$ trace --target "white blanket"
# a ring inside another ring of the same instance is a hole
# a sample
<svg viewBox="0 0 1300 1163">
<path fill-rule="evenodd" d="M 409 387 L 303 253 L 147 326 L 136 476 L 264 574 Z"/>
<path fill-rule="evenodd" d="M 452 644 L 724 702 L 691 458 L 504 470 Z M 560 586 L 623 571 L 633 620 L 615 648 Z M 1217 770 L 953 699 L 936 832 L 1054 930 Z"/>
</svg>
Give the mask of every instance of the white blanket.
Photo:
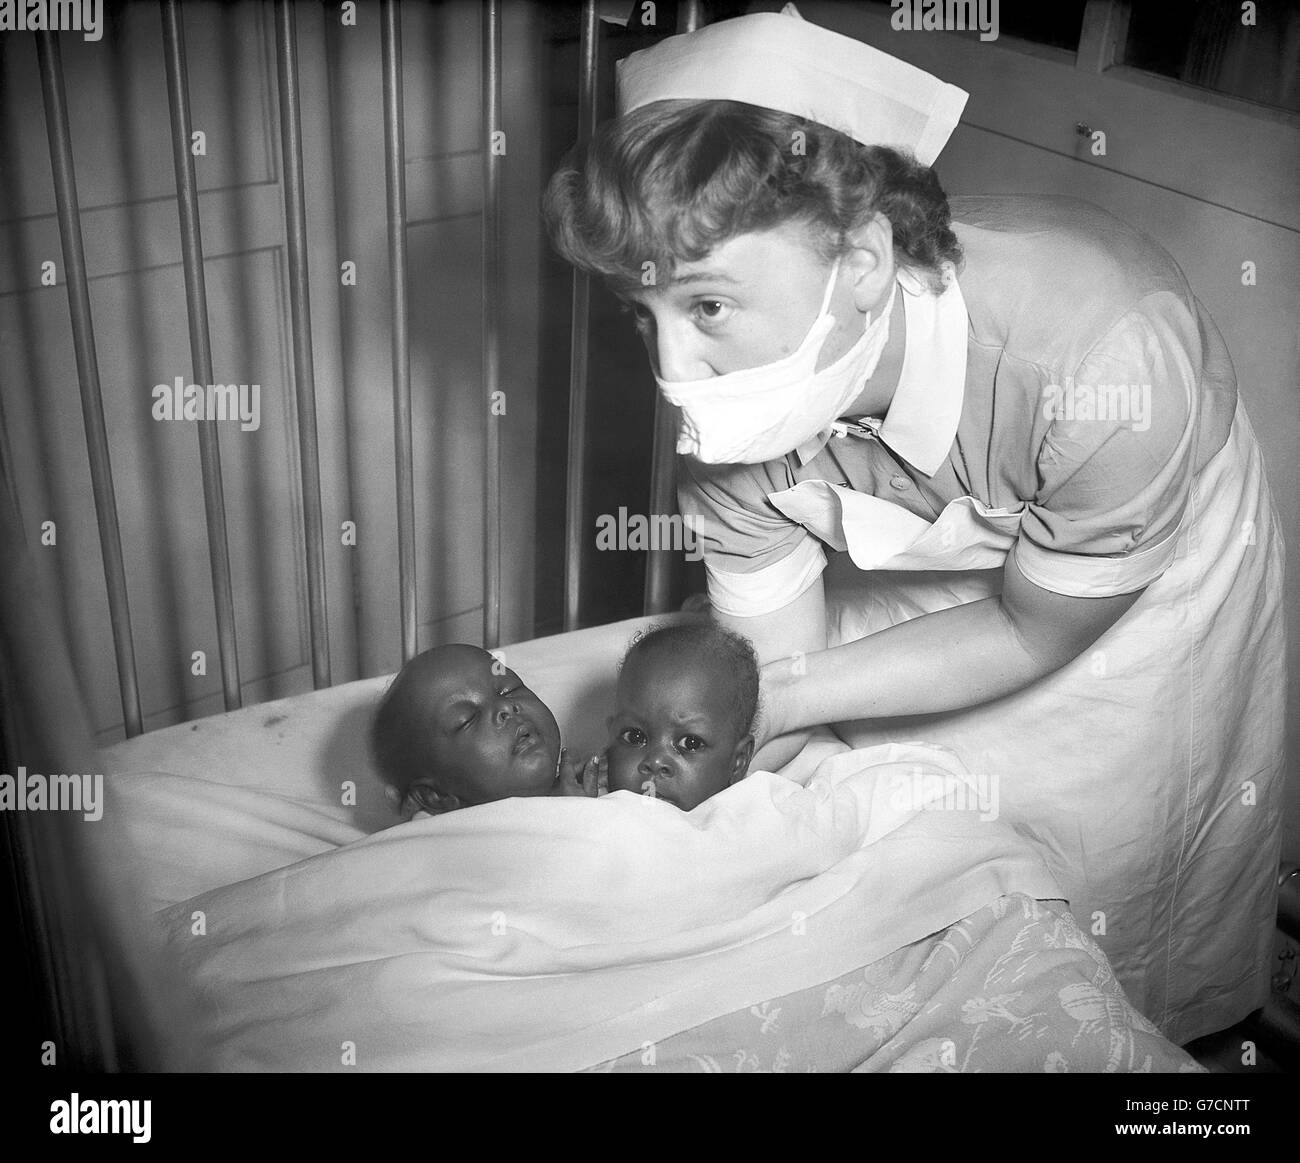
<svg viewBox="0 0 1300 1163">
<path fill-rule="evenodd" d="M 1049 900 L 1061 893 L 1041 862 L 1015 834 L 976 804 L 970 779 L 952 754 L 917 744 L 831 754 L 803 785 L 781 776 L 757 772 L 689 814 L 652 799 L 621 792 L 599 799 L 511 800 L 401 825 L 276 871 L 196 897 L 158 915 L 196 993 L 204 1068 L 253 1070 L 570 1070 L 592 1066 L 741 1008 L 833 979 L 952 924 L 1008 892 Z"/>
</svg>

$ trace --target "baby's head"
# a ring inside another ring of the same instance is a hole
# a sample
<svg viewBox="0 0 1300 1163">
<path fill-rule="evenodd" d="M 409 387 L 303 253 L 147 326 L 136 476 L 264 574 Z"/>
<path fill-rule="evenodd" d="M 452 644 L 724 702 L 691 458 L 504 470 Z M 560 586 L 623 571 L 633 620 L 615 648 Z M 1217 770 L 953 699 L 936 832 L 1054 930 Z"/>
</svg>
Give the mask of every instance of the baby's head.
<svg viewBox="0 0 1300 1163">
<path fill-rule="evenodd" d="M 371 724 L 370 747 L 382 778 L 398 792 L 408 810 L 424 810 L 433 814 L 516 796 L 546 796 L 553 793 L 559 772 L 560 732 L 553 714 L 513 671 L 476 646 L 455 644 L 432 648 L 416 656 L 401 669 L 384 694 Z"/>
<path fill-rule="evenodd" d="M 636 640 L 624 658 L 618 681 L 615 714 L 609 719 L 609 791 L 627 790 L 656 796 L 688 811 L 745 776 L 756 743 L 750 732 L 758 705 L 759 675 L 755 654 L 748 640 L 713 623 L 659 628 Z"/>
</svg>

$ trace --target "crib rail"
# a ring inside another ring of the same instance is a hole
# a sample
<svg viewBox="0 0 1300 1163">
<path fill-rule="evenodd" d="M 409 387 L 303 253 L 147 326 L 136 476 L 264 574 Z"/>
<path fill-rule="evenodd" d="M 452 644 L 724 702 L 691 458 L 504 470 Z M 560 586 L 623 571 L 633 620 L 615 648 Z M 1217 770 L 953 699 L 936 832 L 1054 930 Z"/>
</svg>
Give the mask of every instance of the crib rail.
<svg viewBox="0 0 1300 1163">
<path fill-rule="evenodd" d="M 490 650 L 499 645 L 501 592 L 501 519 L 500 432 L 496 408 L 500 379 L 500 301 L 503 289 L 501 259 L 501 154 L 495 146 L 497 133 L 502 131 L 501 65 L 502 56 L 500 0 L 485 0 L 482 11 L 482 101 L 484 116 L 483 169 L 482 317 L 483 337 L 482 373 L 485 409 L 483 568 L 483 646 Z"/>
<path fill-rule="evenodd" d="M 182 243 L 182 250 L 193 369 L 198 385 L 214 384 L 196 174 L 190 148 L 192 125 L 182 20 L 177 0 L 161 0 L 164 38 L 163 43 Z M 198 422 L 201 473 L 224 702 L 227 711 L 242 707 L 219 440 L 216 420 L 205 417 Z"/>
<path fill-rule="evenodd" d="M 574 269 L 572 287 L 569 408 L 567 447 L 565 529 L 565 583 L 564 630 L 570 631 L 578 628 L 581 606 L 581 580 L 586 471 L 587 467 L 586 432 L 588 413 L 588 393 L 591 280 L 587 273 Z M 582 11 L 580 42 L 579 104 L 577 146 L 581 150 L 591 141 L 596 119 L 599 21 L 596 0 L 585 0 Z"/>
<path fill-rule="evenodd" d="M 383 0 L 381 7 L 384 130 L 392 325 L 393 396 L 402 660 L 407 661 L 417 653 L 417 625 L 415 557 L 414 478 L 408 306 L 407 221 L 400 14 L 395 0 Z"/>
<path fill-rule="evenodd" d="M 321 492 L 306 232 L 305 183 L 302 153 L 301 110 L 299 92 L 296 23 L 293 5 L 285 0 L 276 0 L 277 79 L 280 109 L 291 320 L 304 527 L 313 682 L 317 690 L 331 685 Z"/>
<path fill-rule="evenodd" d="M 49 32 L 35 33 L 51 161 L 90 471 L 101 549 L 125 729 L 127 736 L 141 735 L 143 728 L 126 580 L 88 286 L 63 71 L 57 35 Z"/>
<path fill-rule="evenodd" d="M 676 436 L 678 424 L 676 409 L 657 393 L 655 400 L 649 506 L 651 514 L 671 514 L 676 506 L 674 483 Z M 664 613 L 669 607 L 672 555 L 668 549 L 651 549 L 647 553 L 644 599 L 644 613 L 648 615 Z M 697 31 L 703 21 L 701 0 L 683 0 L 678 9 L 678 33 Z"/>
</svg>

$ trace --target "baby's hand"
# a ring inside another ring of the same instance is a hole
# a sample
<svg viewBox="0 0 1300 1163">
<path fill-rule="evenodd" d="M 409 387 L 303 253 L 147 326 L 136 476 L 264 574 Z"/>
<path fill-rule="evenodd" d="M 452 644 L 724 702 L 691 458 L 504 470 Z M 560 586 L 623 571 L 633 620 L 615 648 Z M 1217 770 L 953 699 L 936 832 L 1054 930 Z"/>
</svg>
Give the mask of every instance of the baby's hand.
<svg viewBox="0 0 1300 1163">
<path fill-rule="evenodd" d="M 559 796 L 575 796 L 593 798 L 608 791 L 608 761 L 604 753 L 584 760 L 567 761 L 566 753 L 562 753 L 560 761 L 560 777 L 552 794 Z"/>
</svg>

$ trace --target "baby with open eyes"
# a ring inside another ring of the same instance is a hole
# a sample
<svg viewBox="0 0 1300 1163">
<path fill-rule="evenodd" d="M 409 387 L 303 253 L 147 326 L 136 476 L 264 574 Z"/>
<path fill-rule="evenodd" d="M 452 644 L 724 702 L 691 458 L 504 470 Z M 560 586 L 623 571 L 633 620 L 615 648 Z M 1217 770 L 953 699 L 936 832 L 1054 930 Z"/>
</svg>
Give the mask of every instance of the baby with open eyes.
<svg viewBox="0 0 1300 1163">
<path fill-rule="evenodd" d="M 371 723 L 370 743 L 378 769 L 408 817 L 417 812 L 440 813 L 517 796 L 595 796 L 606 781 L 610 792 L 630 791 L 662 799 L 687 812 L 745 775 L 755 746 L 751 729 L 757 708 L 759 682 L 757 663 L 751 645 L 738 635 L 710 623 L 666 627 L 650 631 L 633 643 L 622 663 L 606 753 L 582 761 L 568 760 L 554 715 L 514 672 L 477 647 L 458 643 L 425 651 L 404 666 L 383 696 Z"/>
<path fill-rule="evenodd" d="M 756 742 L 751 732 L 758 705 L 759 675 L 753 648 L 746 639 L 713 623 L 676 625 L 653 630 L 636 640 L 626 654 L 619 673 L 614 714 L 608 719 L 609 737 L 606 753 L 609 791 L 632 791 L 654 796 L 688 812 L 746 775 Z"/>
</svg>

